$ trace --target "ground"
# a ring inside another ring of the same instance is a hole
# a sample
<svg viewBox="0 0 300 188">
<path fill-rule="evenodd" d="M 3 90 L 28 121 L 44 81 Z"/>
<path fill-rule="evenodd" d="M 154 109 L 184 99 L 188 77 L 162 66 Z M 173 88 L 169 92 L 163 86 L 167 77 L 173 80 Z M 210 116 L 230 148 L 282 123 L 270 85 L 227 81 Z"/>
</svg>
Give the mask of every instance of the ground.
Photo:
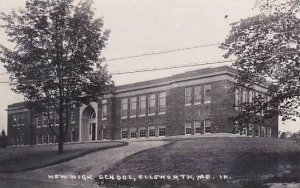
<svg viewBox="0 0 300 188">
<path fill-rule="evenodd" d="M 120 147 L 97 151 L 80 157 L 66 162 L 30 171 L 15 173 L 0 173 L 0 187 L 19 188 L 22 184 L 22 188 L 34 188 L 47 187 L 53 188 L 70 187 L 74 188 L 81 187 L 90 187 L 97 186 L 94 178 L 99 174 L 108 169 L 121 160 L 137 152 L 160 146 L 166 143 L 165 141 L 152 141 L 148 142 L 133 142 L 126 146 Z M 92 176 L 93 178 L 87 180 L 81 179 L 74 180 L 66 179 L 52 179 L 47 175 L 65 175 L 86 176 Z M 101 145 L 103 143 L 92 143 L 97 145 Z"/>
<path fill-rule="evenodd" d="M 227 175 L 233 179 L 229 180 L 206 180 L 194 182 L 194 181 L 138 181 L 134 184 L 129 181 L 105 181 L 104 187 L 113 185 L 116 183 L 125 187 L 130 187 L 134 185 L 151 188 L 164 186 L 167 187 L 182 187 L 182 183 L 186 183 L 185 187 L 214 187 L 231 188 L 235 185 L 243 185 L 238 187 L 269 187 L 276 188 L 276 185 L 294 188 L 300 187 L 300 145 L 287 141 L 241 137 L 232 137 L 232 135 L 213 135 L 207 136 L 166 138 L 166 139 L 146 141 L 141 140 L 135 141 L 129 140 L 129 145 L 121 147 L 103 150 L 88 154 L 72 160 L 59 164 L 25 172 L 7 174 L 4 173 L 0 174 L 0 187 L 8 187 L 12 188 L 21 186 L 24 187 L 45 187 L 56 188 L 65 187 L 69 188 L 86 187 L 97 187 L 95 180 L 99 174 L 132 175 L 147 175 L 151 174 L 166 175 L 187 174 L 191 175 L 208 174 L 218 179 L 219 175 Z M 61 178 L 57 179 L 51 179 L 48 175 L 56 175 L 92 176 L 89 180 L 78 179 L 74 180 Z M 290 184 L 273 184 L 277 182 Z"/>
<path fill-rule="evenodd" d="M 123 160 L 107 171 L 103 174 L 126 175 L 130 175 L 137 177 L 140 175 L 194 175 L 195 179 L 199 175 L 211 175 L 210 180 L 203 183 L 203 181 L 196 182 L 186 181 L 158 181 L 158 187 L 165 184 L 170 184 L 176 187 L 180 186 L 182 182 L 193 187 L 208 187 L 207 182 L 211 183 L 218 187 L 233 187 L 234 182 L 245 185 L 250 186 L 256 184 L 255 188 L 264 184 L 280 182 L 296 182 L 300 183 L 300 145 L 287 141 L 272 139 L 263 139 L 244 137 L 224 137 L 208 138 L 197 138 L 181 140 L 173 140 L 168 144 L 139 153 Z M 139 181 L 136 184 L 131 181 L 122 181 L 123 185 L 131 186 L 135 184 L 152 187 L 156 187 L 143 177 L 144 180 Z M 224 180 L 220 180 L 220 175 L 227 175 L 231 180 L 225 181 L 229 182 L 224 184 Z M 106 183 L 113 184 L 117 181 L 108 181 Z M 295 185 L 300 187 L 300 184 Z"/>
<path fill-rule="evenodd" d="M 83 155 L 88 153 L 113 147 L 117 147 L 122 146 L 127 144 L 126 142 L 106 141 L 108 142 L 95 143 L 83 144 L 85 143 L 77 144 L 66 144 L 64 147 L 64 154 L 57 154 L 57 145 L 30 146 L 18 147 L 9 147 L 6 149 L 0 149 L 0 173 L 15 172 L 39 168 L 63 162 Z"/>
</svg>

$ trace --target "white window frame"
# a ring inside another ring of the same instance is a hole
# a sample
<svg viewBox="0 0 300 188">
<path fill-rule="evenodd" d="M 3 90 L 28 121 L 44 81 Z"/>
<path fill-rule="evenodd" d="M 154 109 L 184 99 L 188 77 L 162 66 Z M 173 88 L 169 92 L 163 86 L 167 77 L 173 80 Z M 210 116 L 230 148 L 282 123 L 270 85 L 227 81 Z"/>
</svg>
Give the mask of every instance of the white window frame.
<svg viewBox="0 0 300 188">
<path fill-rule="evenodd" d="M 249 103 L 253 103 L 253 91 L 251 89 L 248 94 L 248 99 Z"/>
<path fill-rule="evenodd" d="M 208 85 L 204 85 L 204 102 L 205 104 L 210 103 L 211 103 L 212 99 L 212 88 L 211 84 L 206 84 Z M 208 96 L 207 97 L 207 93 L 206 90 L 209 89 L 210 90 L 209 94 L 210 92 L 210 97 L 209 95 L 210 100 L 206 100 Z"/>
<path fill-rule="evenodd" d="M 148 137 L 156 137 L 157 135 L 157 131 L 155 126 L 149 126 L 148 129 Z M 150 130 L 155 130 L 154 131 L 154 136 L 150 136 Z M 152 129 L 150 129 L 150 128 L 151 128 Z"/>
<path fill-rule="evenodd" d="M 190 106 L 192 103 L 192 87 L 189 87 L 185 88 L 185 106 Z M 190 95 L 187 94 L 190 93 Z"/>
<path fill-rule="evenodd" d="M 146 95 L 141 95 L 143 96 L 139 96 L 139 103 L 138 116 L 141 117 L 146 116 L 147 106 L 147 99 Z M 141 111 L 143 108 L 144 112 L 145 113 L 141 113 Z M 144 104 L 144 109 L 143 107 L 142 109 L 142 104 Z"/>
<path fill-rule="evenodd" d="M 12 119 L 13 119 L 12 124 L 13 127 L 17 126 L 17 115 L 15 114 L 11 115 L 13 116 Z"/>
<path fill-rule="evenodd" d="M 185 122 L 185 135 L 186 135 L 192 135 L 192 132 L 193 127 L 192 122 Z M 191 133 L 189 133 L 187 134 L 187 130 L 186 132 L 188 125 L 188 123 L 190 127 L 189 128 L 191 131 Z"/>
<path fill-rule="evenodd" d="M 158 95 L 158 114 L 165 114 L 166 112 L 166 92 L 160 92 Z M 164 101 L 164 102 L 163 106 L 162 103 L 161 105 L 162 101 Z"/>
<path fill-rule="evenodd" d="M 26 114 L 22 113 L 20 115 L 20 125 L 23 126 L 24 126 L 25 122 L 25 115 Z"/>
<path fill-rule="evenodd" d="M 200 120 L 198 121 L 194 121 L 194 134 L 201 134 L 201 121 Z M 198 133 L 196 132 L 196 128 L 200 128 L 200 132 Z M 199 123 L 199 127 L 198 125 Z M 197 123 L 196 124 L 196 122 L 197 122 Z M 196 127 L 196 125 L 197 125 L 197 126 Z"/>
<path fill-rule="evenodd" d="M 158 136 L 161 137 L 165 137 L 166 136 L 166 125 L 159 125 L 158 128 Z M 160 129 L 164 129 L 164 133 L 165 133 L 164 135 L 160 135 Z"/>
<path fill-rule="evenodd" d="M 128 140 L 128 135 L 129 132 L 127 128 L 122 128 L 121 131 L 121 139 L 126 139 L 127 138 Z M 125 137 L 123 137 L 123 132 L 125 132 L 126 130 L 127 135 L 126 133 L 127 136 Z"/>
<path fill-rule="evenodd" d="M 36 117 L 36 127 L 39 128 L 43 127 L 43 116 L 40 116 Z M 41 122 L 40 126 L 39 124 L 39 119 Z"/>
<path fill-rule="evenodd" d="M 212 123 L 211 120 L 207 119 L 205 120 L 204 121 L 204 134 L 211 134 L 211 129 L 210 132 L 206 132 L 206 126 L 208 120 L 210 123 L 210 130 L 212 126 L 211 127 Z"/>
<path fill-rule="evenodd" d="M 139 137 L 142 138 L 146 138 L 147 136 L 147 131 L 146 127 L 143 127 L 139 128 Z M 145 136 L 141 137 L 141 131 L 145 131 Z"/>
<path fill-rule="evenodd" d="M 156 101 L 156 94 L 149 94 L 148 99 L 148 116 L 152 116 L 155 115 Z M 154 103 L 154 106 L 151 106 L 151 102 L 153 99 Z M 152 107 L 154 110 L 154 112 L 150 112 L 151 110 Z"/>
<path fill-rule="evenodd" d="M 247 92 L 244 88 L 242 91 L 242 103 L 247 103 L 248 102 L 247 99 L 248 95 L 247 97 Z"/>
<path fill-rule="evenodd" d="M 137 97 L 130 97 L 129 106 L 129 117 L 132 118 L 137 117 Z M 132 113 L 135 109 L 135 114 L 132 114 Z"/>
<path fill-rule="evenodd" d="M 194 89 L 194 105 L 197 105 L 202 103 L 202 86 L 195 86 Z M 196 101 L 199 99 L 196 97 L 199 97 L 200 101 Z"/>
<path fill-rule="evenodd" d="M 103 99 L 101 105 L 101 109 L 102 113 L 101 116 L 101 120 L 107 120 L 108 112 L 108 110 L 107 99 Z"/>
<path fill-rule="evenodd" d="M 121 101 L 121 118 L 124 119 L 128 118 L 128 113 L 129 115 L 128 110 L 128 98 L 122 98 Z M 126 104 L 126 109 L 123 109 L 123 105 Z M 123 111 L 126 110 L 126 115 L 123 114 Z"/>
<path fill-rule="evenodd" d="M 129 138 L 137 138 L 137 128 L 136 127 L 133 127 L 129 128 Z M 135 134 L 135 137 L 132 137 L 132 133 Z M 133 130 L 135 131 L 132 131 Z"/>
</svg>

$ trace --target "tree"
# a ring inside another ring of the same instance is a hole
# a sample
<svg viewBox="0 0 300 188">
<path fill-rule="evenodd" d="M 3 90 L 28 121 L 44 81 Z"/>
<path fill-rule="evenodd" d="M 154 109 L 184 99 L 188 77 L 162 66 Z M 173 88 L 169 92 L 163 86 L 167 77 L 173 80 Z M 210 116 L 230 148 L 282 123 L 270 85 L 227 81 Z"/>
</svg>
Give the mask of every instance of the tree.
<svg viewBox="0 0 300 188">
<path fill-rule="evenodd" d="M 0 139 L 0 147 L 2 148 L 6 148 L 7 146 L 7 139 L 6 134 L 4 128 L 1 132 Z"/>
<path fill-rule="evenodd" d="M 231 24 L 231 30 L 224 43 L 220 47 L 226 51 L 224 57 L 235 56 L 237 60 L 232 64 L 237 67 L 238 71 L 236 88 L 253 89 L 254 85 L 262 85 L 266 87 L 269 100 L 264 99 L 260 97 L 256 97 L 249 114 L 253 116 L 258 112 L 264 110 L 264 114 L 263 119 L 271 117 L 278 114 L 282 116 L 282 120 L 293 119 L 299 115 L 298 109 L 300 102 L 300 53 L 299 49 L 300 35 L 300 17 L 295 13 L 300 7 L 299 1 L 294 0 L 290 0 L 283 2 L 279 0 L 262 0 L 257 2 L 256 6 L 261 10 L 261 14 L 241 20 Z M 242 109 L 246 109 L 249 104 L 242 104 Z"/>
<path fill-rule="evenodd" d="M 32 107 L 38 115 L 43 115 L 47 118 L 49 127 L 58 140 L 58 153 L 63 153 L 63 145 L 70 123 L 71 115 L 75 108 L 83 104 L 88 104 L 92 101 L 97 101 L 102 96 L 112 90 L 114 85 L 107 71 L 106 66 L 102 64 L 104 59 L 100 57 L 102 49 L 106 46 L 109 34 L 109 30 L 103 30 L 103 20 L 98 18 L 94 18 L 94 14 L 91 1 L 80 2 L 76 4 L 71 0 L 27 0 L 25 8 L 18 11 L 13 11 L 8 14 L 2 13 L 0 18 L 5 23 L 1 25 L 5 29 L 10 41 L 16 45 L 13 50 L 1 46 L 0 60 L 3 62 L 5 67 L 10 74 L 11 85 L 13 91 L 24 95 L 30 107 Z M 58 130 L 53 128 L 51 120 L 52 113 L 58 114 Z"/>
</svg>

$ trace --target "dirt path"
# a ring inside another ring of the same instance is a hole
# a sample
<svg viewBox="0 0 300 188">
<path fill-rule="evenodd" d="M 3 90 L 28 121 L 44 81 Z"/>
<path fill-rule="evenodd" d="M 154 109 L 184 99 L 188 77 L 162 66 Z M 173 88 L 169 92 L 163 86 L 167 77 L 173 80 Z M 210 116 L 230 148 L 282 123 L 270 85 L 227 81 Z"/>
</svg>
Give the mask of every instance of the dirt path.
<svg viewBox="0 0 300 188">
<path fill-rule="evenodd" d="M 121 147 L 109 149 L 92 153 L 70 161 L 63 163 L 39 169 L 30 171 L 17 173 L 7 174 L 0 174 L 0 187 L 6 187 L 5 185 L 9 183 L 10 188 L 18 187 L 22 186 L 23 188 L 36 186 L 39 187 L 51 187 L 55 188 L 64 187 L 97 187 L 93 179 L 104 171 L 111 167 L 116 163 L 125 158 L 135 153 L 148 149 L 160 146 L 167 143 L 166 141 L 149 141 L 147 142 L 131 142 L 129 145 Z"/>
</svg>

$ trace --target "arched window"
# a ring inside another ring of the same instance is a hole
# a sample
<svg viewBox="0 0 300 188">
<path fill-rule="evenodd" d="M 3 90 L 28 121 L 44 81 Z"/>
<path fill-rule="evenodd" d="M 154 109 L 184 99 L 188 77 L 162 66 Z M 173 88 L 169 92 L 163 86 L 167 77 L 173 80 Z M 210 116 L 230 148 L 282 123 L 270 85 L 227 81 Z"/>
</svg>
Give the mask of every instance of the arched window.
<svg viewBox="0 0 300 188">
<path fill-rule="evenodd" d="M 96 118 L 96 116 L 95 112 L 92 112 L 90 115 L 90 119 L 92 119 Z"/>
</svg>

